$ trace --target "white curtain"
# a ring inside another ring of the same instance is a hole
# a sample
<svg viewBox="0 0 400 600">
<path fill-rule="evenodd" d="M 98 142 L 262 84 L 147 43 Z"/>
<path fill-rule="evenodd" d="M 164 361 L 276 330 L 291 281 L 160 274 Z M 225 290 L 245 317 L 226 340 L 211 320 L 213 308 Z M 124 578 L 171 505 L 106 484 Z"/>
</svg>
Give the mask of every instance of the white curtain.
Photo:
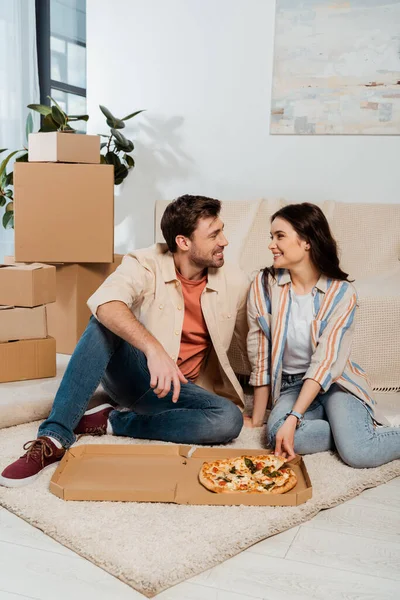
<svg viewBox="0 0 400 600">
<path fill-rule="evenodd" d="M 38 103 L 40 98 L 38 76 L 36 40 L 35 0 L 0 0 L 0 149 L 7 148 L 10 152 L 26 145 L 25 126 L 26 118 L 29 111 L 26 107 L 30 103 Z M 0 220 L 0 262 L 6 254 L 13 254 L 14 240 L 13 230 L 5 230 Z M 37 130 L 39 123 L 38 117 L 34 115 L 34 129 Z M 0 157 L 0 162 L 7 156 L 8 152 L 4 152 Z M 0 207 L 0 219 L 2 219 L 4 209 Z"/>
</svg>

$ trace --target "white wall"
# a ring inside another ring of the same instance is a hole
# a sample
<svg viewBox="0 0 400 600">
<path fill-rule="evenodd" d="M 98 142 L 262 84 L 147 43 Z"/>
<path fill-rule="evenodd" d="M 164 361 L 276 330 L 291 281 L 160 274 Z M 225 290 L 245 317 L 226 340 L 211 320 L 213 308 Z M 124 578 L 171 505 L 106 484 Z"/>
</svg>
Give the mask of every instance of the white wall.
<svg viewBox="0 0 400 600">
<path fill-rule="evenodd" d="M 153 242 L 153 210 L 156 199 L 171 199 L 183 193 L 204 194 L 224 200 L 241 200 L 280 196 L 292 201 L 399 202 L 400 176 L 400 138 L 396 136 L 270 136 L 269 129 L 275 7 L 273 0 L 94 0 L 87 0 L 87 53 L 89 132 L 102 132 L 103 119 L 97 104 L 104 104 L 120 117 L 140 108 L 147 108 L 145 115 L 131 121 L 125 131 L 137 140 L 135 155 L 137 165 L 116 197 L 116 247 L 121 250 L 148 245 Z"/>
</svg>

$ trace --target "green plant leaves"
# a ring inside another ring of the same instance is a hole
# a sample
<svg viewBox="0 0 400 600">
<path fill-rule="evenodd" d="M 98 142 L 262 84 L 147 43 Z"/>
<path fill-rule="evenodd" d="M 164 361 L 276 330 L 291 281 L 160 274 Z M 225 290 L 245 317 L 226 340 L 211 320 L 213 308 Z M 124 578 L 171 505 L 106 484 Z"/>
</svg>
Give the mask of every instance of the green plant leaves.
<svg viewBox="0 0 400 600">
<path fill-rule="evenodd" d="M 28 152 L 25 152 L 25 153 L 21 155 L 15 159 L 15 162 L 28 162 Z"/>
<path fill-rule="evenodd" d="M 46 105 L 38 104 L 30 104 L 26 107 L 40 113 L 44 116 L 50 115 L 52 111 L 51 107 Z"/>
<path fill-rule="evenodd" d="M 64 115 L 65 113 L 61 107 L 51 96 L 47 96 L 47 98 L 53 102 L 53 104 L 59 109 L 60 113 L 61 111 Z"/>
<path fill-rule="evenodd" d="M 25 129 L 26 137 L 27 142 L 29 134 L 33 132 L 33 119 L 32 114 L 30 111 L 27 117 Z"/>
<path fill-rule="evenodd" d="M 85 114 L 86 115 L 68 115 L 68 121 L 75 121 L 79 120 L 88 121 L 89 119 L 89 115 Z"/>
<path fill-rule="evenodd" d="M 127 176 L 129 172 L 126 166 L 122 164 L 121 165 L 121 166 L 114 171 L 114 184 L 116 185 L 120 185 Z"/>
<path fill-rule="evenodd" d="M 0 207 L 2 207 L 6 204 L 7 200 L 5 196 L 1 195 L 0 196 Z"/>
<path fill-rule="evenodd" d="M 52 115 L 51 113 L 44 117 L 44 119 L 41 128 L 38 130 L 41 132 L 48 132 L 57 131 L 59 127 L 58 123 L 54 120 Z"/>
<path fill-rule="evenodd" d="M 121 162 L 118 156 L 118 155 L 113 152 L 107 152 L 105 156 L 105 157 L 107 164 L 111 164 L 115 166 L 113 167 L 119 167 L 121 164 Z"/>
<path fill-rule="evenodd" d="M 0 149 L 0 154 L 6 151 L 8 149 L 6 148 L 4 149 Z"/>
<path fill-rule="evenodd" d="M 67 118 L 64 112 L 60 110 L 57 106 L 53 106 L 52 109 L 52 117 L 55 122 L 59 125 L 63 127 L 67 124 Z"/>
<path fill-rule="evenodd" d="M 99 105 L 100 110 L 102 111 L 106 118 L 107 125 L 111 128 L 121 129 L 125 127 L 125 123 L 121 120 L 115 117 L 105 106 L 101 105 Z"/>
<path fill-rule="evenodd" d="M 134 148 L 132 141 L 128 140 L 121 132 L 114 128 L 111 128 L 111 132 L 115 139 L 115 141 L 116 147 L 118 151 L 131 152 Z"/>
<path fill-rule="evenodd" d="M 145 109 L 143 109 L 130 114 L 123 118 L 122 121 L 125 121 L 130 119 L 145 111 Z"/>
<path fill-rule="evenodd" d="M 115 118 L 112 114 L 105 106 L 101 105 L 99 105 L 100 110 L 102 111 L 106 118 L 113 121 Z"/>
<path fill-rule="evenodd" d="M 0 176 L 1 178 L 4 172 L 5 174 L 5 172 L 7 165 L 11 158 L 19 152 L 21 152 L 21 150 L 16 150 L 8 155 L 1 163 L 0 166 Z"/>
<path fill-rule="evenodd" d="M 5 229 L 9 229 L 14 228 L 14 212 L 13 210 L 7 211 L 7 209 L 4 213 L 2 220 L 3 226 Z"/>
<path fill-rule="evenodd" d="M 130 155 L 125 154 L 124 159 L 128 165 L 128 167 L 129 169 L 134 167 L 135 166 L 135 162 L 133 158 L 134 157 L 128 156 Z"/>
</svg>

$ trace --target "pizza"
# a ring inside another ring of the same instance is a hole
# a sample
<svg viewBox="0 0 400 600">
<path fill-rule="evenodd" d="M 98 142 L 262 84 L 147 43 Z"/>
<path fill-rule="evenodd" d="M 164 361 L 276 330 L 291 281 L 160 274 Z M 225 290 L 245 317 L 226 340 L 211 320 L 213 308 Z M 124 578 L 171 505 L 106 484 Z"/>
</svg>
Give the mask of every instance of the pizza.
<svg viewBox="0 0 400 600">
<path fill-rule="evenodd" d="M 287 459 L 280 456 L 276 456 L 272 454 L 267 455 L 247 456 L 241 456 L 234 458 L 229 458 L 203 463 L 199 475 L 200 483 L 212 492 L 219 493 L 255 493 L 282 494 L 292 489 L 297 483 L 297 478 L 293 470 L 288 467 L 282 468 Z"/>
</svg>

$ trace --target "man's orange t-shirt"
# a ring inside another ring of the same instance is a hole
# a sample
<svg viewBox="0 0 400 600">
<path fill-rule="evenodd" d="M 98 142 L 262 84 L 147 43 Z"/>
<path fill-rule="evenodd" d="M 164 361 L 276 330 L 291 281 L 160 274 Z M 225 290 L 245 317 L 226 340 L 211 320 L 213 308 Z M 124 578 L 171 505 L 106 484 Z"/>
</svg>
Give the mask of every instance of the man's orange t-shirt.
<svg viewBox="0 0 400 600">
<path fill-rule="evenodd" d="M 210 338 L 206 324 L 202 312 L 200 299 L 207 282 L 207 275 L 199 280 L 189 280 L 185 278 L 178 272 L 175 273 L 181 282 L 184 301 L 184 317 L 180 348 L 177 364 L 185 377 L 193 381 L 196 380 L 200 372 L 202 363 L 207 353 L 210 343 Z"/>
</svg>

